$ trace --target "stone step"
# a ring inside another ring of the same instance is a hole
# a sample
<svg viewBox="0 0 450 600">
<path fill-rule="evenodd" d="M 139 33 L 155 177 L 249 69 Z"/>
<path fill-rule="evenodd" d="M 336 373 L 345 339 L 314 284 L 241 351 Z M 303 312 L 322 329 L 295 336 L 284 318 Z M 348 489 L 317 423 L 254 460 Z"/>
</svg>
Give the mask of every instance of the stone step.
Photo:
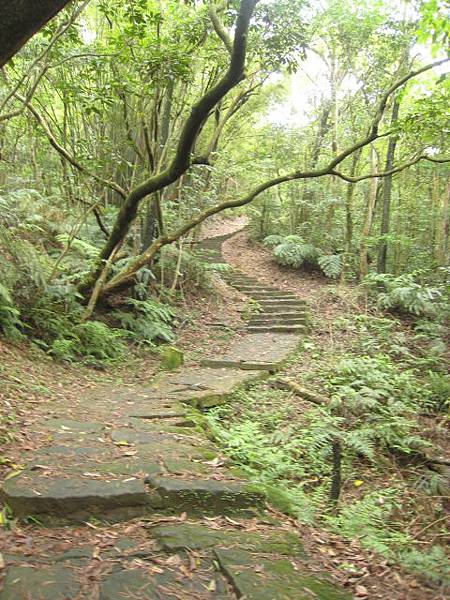
<svg viewBox="0 0 450 600">
<path fill-rule="evenodd" d="M 259 491 L 255 491 L 249 483 L 243 482 L 216 480 L 212 479 L 194 480 L 177 479 L 173 477 L 156 476 L 147 478 L 146 482 L 149 486 L 152 507 L 160 511 L 177 513 L 184 512 L 196 515 L 200 514 L 219 515 L 233 514 L 248 509 L 257 510 L 263 508 L 266 499 L 265 494 Z"/>
<path fill-rule="evenodd" d="M 260 303 L 264 306 L 267 305 L 277 304 L 281 306 L 306 306 L 307 302 L 297 297 L 293 299 L 289 298 L 273 299 L 272 298 L 262 299 Z"/>
<path fill-rule="evenodd" d="M 266 317 L 283 319 L 308 317 L 308 312 L 303 307 L 297 308 L 299 309 L 293 308 L 292 310 L 286 309 L 278 311 L 280 312 L 272 311 L 267 311 L 265 310 L 258 313 L 255 313 L 253 318 L 264 318 Z"/>
<path fill-rule="evenodd" d="M 2 488 L 0 496 L 4 503 L 9 506 L 15 517 L 32 517 L 41 521 L 54 522 L 60 520 L 75 522 L 82 522 L 92 517 L 102 519 L 125 520 L 145 514 L 148 504 L 148 495 L 144 481 L 133 478 L 127 481 L 113 480 L 95 480 L 79 476 L 57 477 L 46 477 L 31 471 L 24 471 L 23 473 L 4 482 Z"/>
<path fill-rule="evenodd" d="M 261 285 L 257 280 L 251 279 L 237 279 L 233 277 L 228 280 L 230 285 L 234 286 L 235 287 L 244 286 L 253 287 L 257 287 Z"/>
<path fill-rule="evenodd" d="M 264 507 L 265 495 L 258 491 L 253 491 L 247 482 L 217 480 L 213 479 L 183 479 L 169 476 L 127 477 L 123 480 L 107 478 L 103 479 L 91 479 L 89 473 L 85 476 L 68 472 L 66 476 L 46 476 L 27 469 L 21 474 L 7 480 L 3 484 L 0 496 L 3 501 L 11 509 L 14 516 L 19 518 L 32 517 L 46 523 L 53 524 L 70 522 L 79 523 L 93 518 L 118 522 L 157 512 L 186 512 L 192 515 L 206 514 L 219 516 L 251 509 L 255 511 Z"/>
<path fill-rule="evenodd" d="M 244 360 L 228 358 L 222 358 L 206 358 L 201 361 L 201 366 L 213 368 L 235 368 L 252 371 L 267 371 L 274 374 L 282 365 L 278 362 L 258 361 Z"/>
<path fill-rule="evenodd" d="M 304 314 L 307 312 L 307 308 L 305 304 L 299 303 L 295 301 L 291 301 L 283 302 L 279 300 L 270 302 L 265 301 L 259 301 L 261 308 L 260 314 L 267 313 L 284 313 L 288 312 L 300 314 Z"/>
<path fill-rule="evenodd" d="M 248 323 L 249 326 L 258 325 L 287 325 L 306 324 L 307 320 L 306 316 L 300 316 L 285 318 L 273 318 L 269 315 L 261 317 L 260 316 L 251 318 Z"/>
<path fill-rule="evenodd" d="M 303 333 L 306 331 L 306 327 L 303 325 L 251 325 L 246 328 L 249 333 L 269 333 L 273 332 L 282 333 Z"/>
<path fill-rule="evenodd" d="M 293 294 L 289 292 L 284 292 L 269 288 L 263 287 L 237 286 L 238 290 L 248 295 L 257 295 L 255 294 L 265 295 L 268 297 L 280 297 L 285 298 L 298 299 L 298 297 Z"/>
<path fill-rule="evenodd" d="M 296 296 L 289 294 L 267 292 L 243 292 L 247 295 L 258 301 L 263 300 L 270 300 L 274 301 L 279 300 L 299 300 Z"/>
</svg>

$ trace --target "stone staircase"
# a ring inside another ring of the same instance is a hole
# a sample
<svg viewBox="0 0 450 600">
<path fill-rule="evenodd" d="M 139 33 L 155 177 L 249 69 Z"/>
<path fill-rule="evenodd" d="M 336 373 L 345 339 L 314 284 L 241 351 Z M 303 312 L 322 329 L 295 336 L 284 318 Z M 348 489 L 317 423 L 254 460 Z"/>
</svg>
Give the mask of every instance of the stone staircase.
<svg viewBox="0 0 450 600">
<path fill-rule="evenodd" d="M 234 391 L 276 371 L 295 350 L 308 322 L 307 304 L 291 294 L 268 287 L 241 273 L 230 272 L 225 276 L 231 285 L 254 300 L 258 310 L 254 312 L 243 335 L 235 340 L 221 356 L 205 357 L 198 366 L 180 368 L 177 372 L 160 374 L 150 385 L 137 388 L 117 387 L 108 394 L 93 392 L 69 407 L 64 399 L 52 404 L 53 414 L 59 414 L 33 427 L 44 443 L 42 447 L 24 460 L 24 471 L 2 482 L 0 498 L 14 516 L 55 527 L 87 523 L 118 523 L 136 519 L 185 514 L 193 520 L 232 515 L 238 531 L 220 530 L 220 537 L 203 520 L 195 525 L 163 526 L 148 535 L 150 549 L 136 551 L 136 540 L 124 538 L 101 556 L 105 565 L 112 565 L 94 591 L 90 580 L 85 587 L 78 572 L 92 562 L 92 547 L 82 547 L 78 553 L 61 554 L 46 547 L 45 556 L 4 555 L 7 571 L 0 600 L 109 600 L 178 598 L 192 599 L 303 600 L 344 600 L 350 597 L 333 585 L 308 574 L 300 575 L 294 560 L 305 560 L 298 537 L 293 544 L 287 532 L 270 530 L 265 537 L 259 533 L 250 538 L 236 519 L 254 517 L 264 512 L 265 493 L 237 477 L 218 457 L 218 450 L 195 425 L 201 417 L 198 411 L 225 402 Z M 203 553 L 194 577 L 182 580 L 174 565 L 189 558 L 174 554 L 195 549 Z M 201 242 L 210 262 L 222 262 L 221 245 L 228 235 Z M 152 571 L 155 561 L 163 567 Z"/>
</svg>

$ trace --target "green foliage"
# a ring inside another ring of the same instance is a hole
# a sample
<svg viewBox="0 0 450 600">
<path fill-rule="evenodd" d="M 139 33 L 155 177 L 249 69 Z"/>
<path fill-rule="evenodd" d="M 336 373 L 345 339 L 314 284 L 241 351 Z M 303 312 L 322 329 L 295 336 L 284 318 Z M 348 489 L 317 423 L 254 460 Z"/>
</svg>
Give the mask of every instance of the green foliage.
<svg viewBox="0 0 450 600">
<path fill-rule="evenodd" d="M 342 507 L 338 516 L 325 516 L 325 521 L 335 531 L 348 538 L 360 538 L 363 545 L 372 549 L 389 558 L 393 558 L 393 546 L 404 547 L 411 542 L 410 538 L 400 530 L 396 531 L 394 527 L 387 527 L 392 511 L 401 508 L 401 491 L 397 488 L 386 488 L 382 490 L 370 492 L 357 501 Z"/>
<path fill-rule="evenodd" d="M 265 237 L 263 241 L 263 245 L 270 247 L 274 247 L 279 245 L 280 244 L 285 240 L 284 236 L 278 235 L 270 235 Z"/>
<path fill-rule="evenodd" d="M 117 310 L 113 312 L 112 317 L 118 321 L 123 329 L 129 332 L 129 336 L 135 343 L 152 346 L 157 339 L 169 342 L 174 341 L 174 335 L 171 325 L 175 317 L 173 309 L 169 306 L 153 299 L 141 300 L 129 298 L 127 303 L 130 308 L 129 311 L 121 311 Z"/>
<path fill-rule="evenodd" d="M 450 568 L 444 548 L 438 545 L 433 545 L 424 552 L 414 547 L 414 540 L 411 535 L 404 531 L 403 525 L 392 520 L 392 515 L 405 509 L 402 502 L 403 490 L 398 487 L 390 487 L 368 493 L 358 500 L 343 507 L 338 515 L 325 515 L 324 520 L 332 530 L 350 539 L 359 538 L 362 545 L 375 551 L 389 559 L 399 562 L 403 567 L 426 577 L 437 583 L 448 585 L 450 581 Z"/>
<path fill-rule="evenodd" d="M 435 545 L 425 551 L 422 551 L 416 548 L 408 548 L 399 552 L 397 558 L 404 568 L 421 575 L 424 575 L 435 583 L 447 586 L 450 585 L 450 567 L 447 554 L 443 546 Z"/>
<path fill-rule="evenodd" d="M 273 252 L 275 259 L 279 264 L 295 268 L 320 269 L 326 277 L 335 278 L 339 276 L 343 267 L 343 263 L 342 256 L 338 254 L 326 254 L 312 244 L 305 242 L 303 238 L 297 235 L 280 236 L 278 235 L 271 235 L 266 237 L 263 241 L 264 245 L 274 248 Z"/>
<path fill-rule="evenodd" d="M 124 356 L 126 349 L 124 342 L 123 331 L 111 328 L 99 321 L 88 321 L 76 325 L 70 330 L 62 332 L 61 336 L 56 338 L 50 345 L 48 352 L 56 358 L 70 362 L 77 359 L 84 358 L 103 361 L 114 360 Z"/>
<path fill-rule="evenodd" d="M 318 256 L 317 261 L 319 266 L 325 275 L 329 278 L 337 278 L 341 274 L 343 265 L 342 255 L 332 254 L 334 255 L 327 255 L 323 254 L 323 255 Z"/>
<path fill-rule="evenodd" d="M 390 274 L 384 274 L 370 273 L 364 280 L 363 284 L 376 302 L 377 306 L 383 310 L 390 310 L 394 312 L 406 313 L 418 316 L 436 314 L 438 303 L 442 296 L 441 290 L 435 287 L 431 287 L 418 282 L 417 279 L 421 272 L 418 271 L 398 276 Z"/>
<path fill-rule="evenodd" d="M 426 448 L 429 444 L 418 434 L 420 430 L 415 415 L 430 405 L 430 395 L 426 385 L 420 385 L 413 370 L 401 371 L 386 354 L 372 357 L 346 358 L 340 361 L 328 376 L 328 387 L 332 397 L 332 409 L 345 416 L 348 433 L 343 439 L 349 448 L 371 460 L 375 459 L 375 450 L 394 450 L 406 454 Z"/>
<path fill-rule="evenodd" d="M 97 258 L 99 253 L 99 249 L 95 246 L 85 240 L 76 237 L 72 238 L 69 234 L 62 234 L 56 235 L 56 240 L 70 247 L 71 250 L 76 252 L 83 257 L 89 260 L 93 260 Z"/>
<path fill-rule="evenodd" d="M 20 328 L 23 324 L 20 319 L 20 311 L 14 306 L 14 302 L 11 293 L 4 285 L 0 284 L 0 326 L 3 332 L 6 336 L 14 339 L 20 337 Z"/>
<path fill-rule="evenodd" d="M 310 244 L 304 243 L 298 243 L 286 241 L 275 247 L 274 252 L 274 256 L 278 263 L 282 265 L 291 266 L 295 268 L 299 268 L 303 266 L 314 266 L 318 257 L 318 250 Z"/>
</svg>

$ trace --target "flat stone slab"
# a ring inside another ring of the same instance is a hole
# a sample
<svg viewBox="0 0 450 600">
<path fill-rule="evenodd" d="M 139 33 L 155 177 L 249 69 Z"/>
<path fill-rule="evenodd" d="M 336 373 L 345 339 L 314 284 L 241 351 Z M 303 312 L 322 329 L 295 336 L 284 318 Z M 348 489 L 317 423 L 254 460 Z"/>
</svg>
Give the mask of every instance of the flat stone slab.
<svg viewBox="0 0 450 600">
<path fill-rule="evenodd" d="M 164 377 L 157 383 L 161 394 L 166 388 L 171 396 L 199 408 L 206 408 L 224 403 L 232 392 L 241 385 L 255 381 L 261 377 L 261 373 L 257 371 L 243 371 L 238 369 L 198 367 L 198 368 L 181 370 L 179 373 Z"/>
<path fill-rule="evenodd" d="M 289 325 L 249 325 L 247 329 L 249 333 L 281 333 L 300 334 L 306 332 L 306 327 L 303 325 L 287 324 Z"/>
<path fill-rule="evenodd" d="M 177 443 L 177 438 L 171 434 L 154 432 L 141 429 L 137 429 L 124 427 L 122 428 L 112 430 L 110 434 L 111 440 L 117 444 L 154 444 L 170 442 Z"/>
<path fill-rule="evenodd" d="M 220 361 L 224 364 L 228 362 L 229 365 L 237 366 L 241 369 L 252 368 L 266 370 L 273 370 L 282 365 L 289 355 L 297 349 L 299 342 L 298 338 L 291 335 L 272 333 L 260 333 L 245 335 L 238 340 L 222 355 L 205 359 L 201 364 L 211 364 Z"/>
<path fill-rule="evenodd" d="M 134 568 L 117 570 L 106 577 L 101 586 L 99 600 L 196 600 L 223 600 L 232 598 L 226 591 L 226 584 L 219 573 L 214 573 L 210 565 L 207 573 L 202 573 L 196 570 L 190 578 L 180 575 L 179 571 L 167 568 L 162 572 L 152 574 L 151 570 Z M 210 590 L 212 580 L 214 583 L 214 591 Z"/>
<path fill-rule="evenodd" d="M 229 549 L 216 549 L 215 554 L 222 570 L 226 575 L 235 589 L 239 598 L 243 596 L 247 600 L 351 600 L 351 596 L 340 588 L 332 583 L 311 575 L 302 575 L 288 559 L 272 559 L 268 560 L 241 550 Z"/>
<path fill-rule="evenodd" d="M 0 600 L 70 600 L 79 598 L 80 590 L 80 586 L 77 582 L 76 575 L 71 569 L 60 566 L 43 567 L 42 565 L 36 567 L 31 566 L 14 566 L 9 568 L 0 595 Z"/>
<path fill-rule="evenodd" d="M 148 506 L 148 494 L 143 480 L 132 479 L 131 481 L 107 481 L 78 477 L 45 477 L 30 471 L 25 472 L 4 482 L 0 493 L 0 497 L 12 510 L 14 515 L 19 517 L 49 515 L 50 518 L 54 516 L 71 518 L 77 515 L 87 517 L 91 516 L 104 517 L 107 512 L 119 513 L 121 509 L 132 509 L 125 511 L 133 513 L 133 508 L 139 508 L 136 514 L 141 514 L 144 507 Z"/>
<path fill-rule="evenodd" d="M 174 525 L 158 526 L 151 529 L 151 535 L 156 538 L 164 550 L 174 552 L 185 549 L 196 550 L 204 550 L 210 548 L 222 548 L 232 546 L 258 554 L 278 554 L 305 557 L 303 545 L 298 536 L 288 531 L 271 531 L 263 533 L 255 532 L 248 533 L 244 531 L 217 529 L 212 529 L 202 525 L 196 524 L 183 523 Z"/>
<path fill-rule="evenodd" d="M 187 512 L 191 514 L 232 514 L 250 508 L 255 509 L 262 508 L 265 501 L 265 495 L 258 491 L 254 491 L 249 484 L 242 482 L 232 482 L 210 479 L 203 479 L 187 480 L 168 477 L 157 477 L 146 478 L 151 490 L 151 504 L 155 509 L 167 511 L 173 510 L 179 512 Z"/>
<path fill-rule="evenodd" d="M 43 424 L 47 430 L 48 429 L 55 431 L 82 433 L 100 433 L 104 429 L 104 425 L 101 423 L 85 421 L 78 421 L 69 419 L 57 418 L 45 420 Z"/>
</svg>

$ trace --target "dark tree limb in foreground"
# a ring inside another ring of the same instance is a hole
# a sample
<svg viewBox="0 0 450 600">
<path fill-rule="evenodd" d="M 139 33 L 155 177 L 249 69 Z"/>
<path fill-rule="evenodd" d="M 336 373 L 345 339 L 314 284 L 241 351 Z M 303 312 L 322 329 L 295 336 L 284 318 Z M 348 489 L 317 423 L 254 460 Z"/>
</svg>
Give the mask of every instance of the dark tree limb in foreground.
<svg viewBox="0 0 450 600">
<path fill-rule="evenodd" d="M 0 3 L 0 67 L 4 66 L 7 61 L 13 57 L 24 44 L 63 8 L 68 4 L 70 0 L 3 0 Z"/>
</svg>

